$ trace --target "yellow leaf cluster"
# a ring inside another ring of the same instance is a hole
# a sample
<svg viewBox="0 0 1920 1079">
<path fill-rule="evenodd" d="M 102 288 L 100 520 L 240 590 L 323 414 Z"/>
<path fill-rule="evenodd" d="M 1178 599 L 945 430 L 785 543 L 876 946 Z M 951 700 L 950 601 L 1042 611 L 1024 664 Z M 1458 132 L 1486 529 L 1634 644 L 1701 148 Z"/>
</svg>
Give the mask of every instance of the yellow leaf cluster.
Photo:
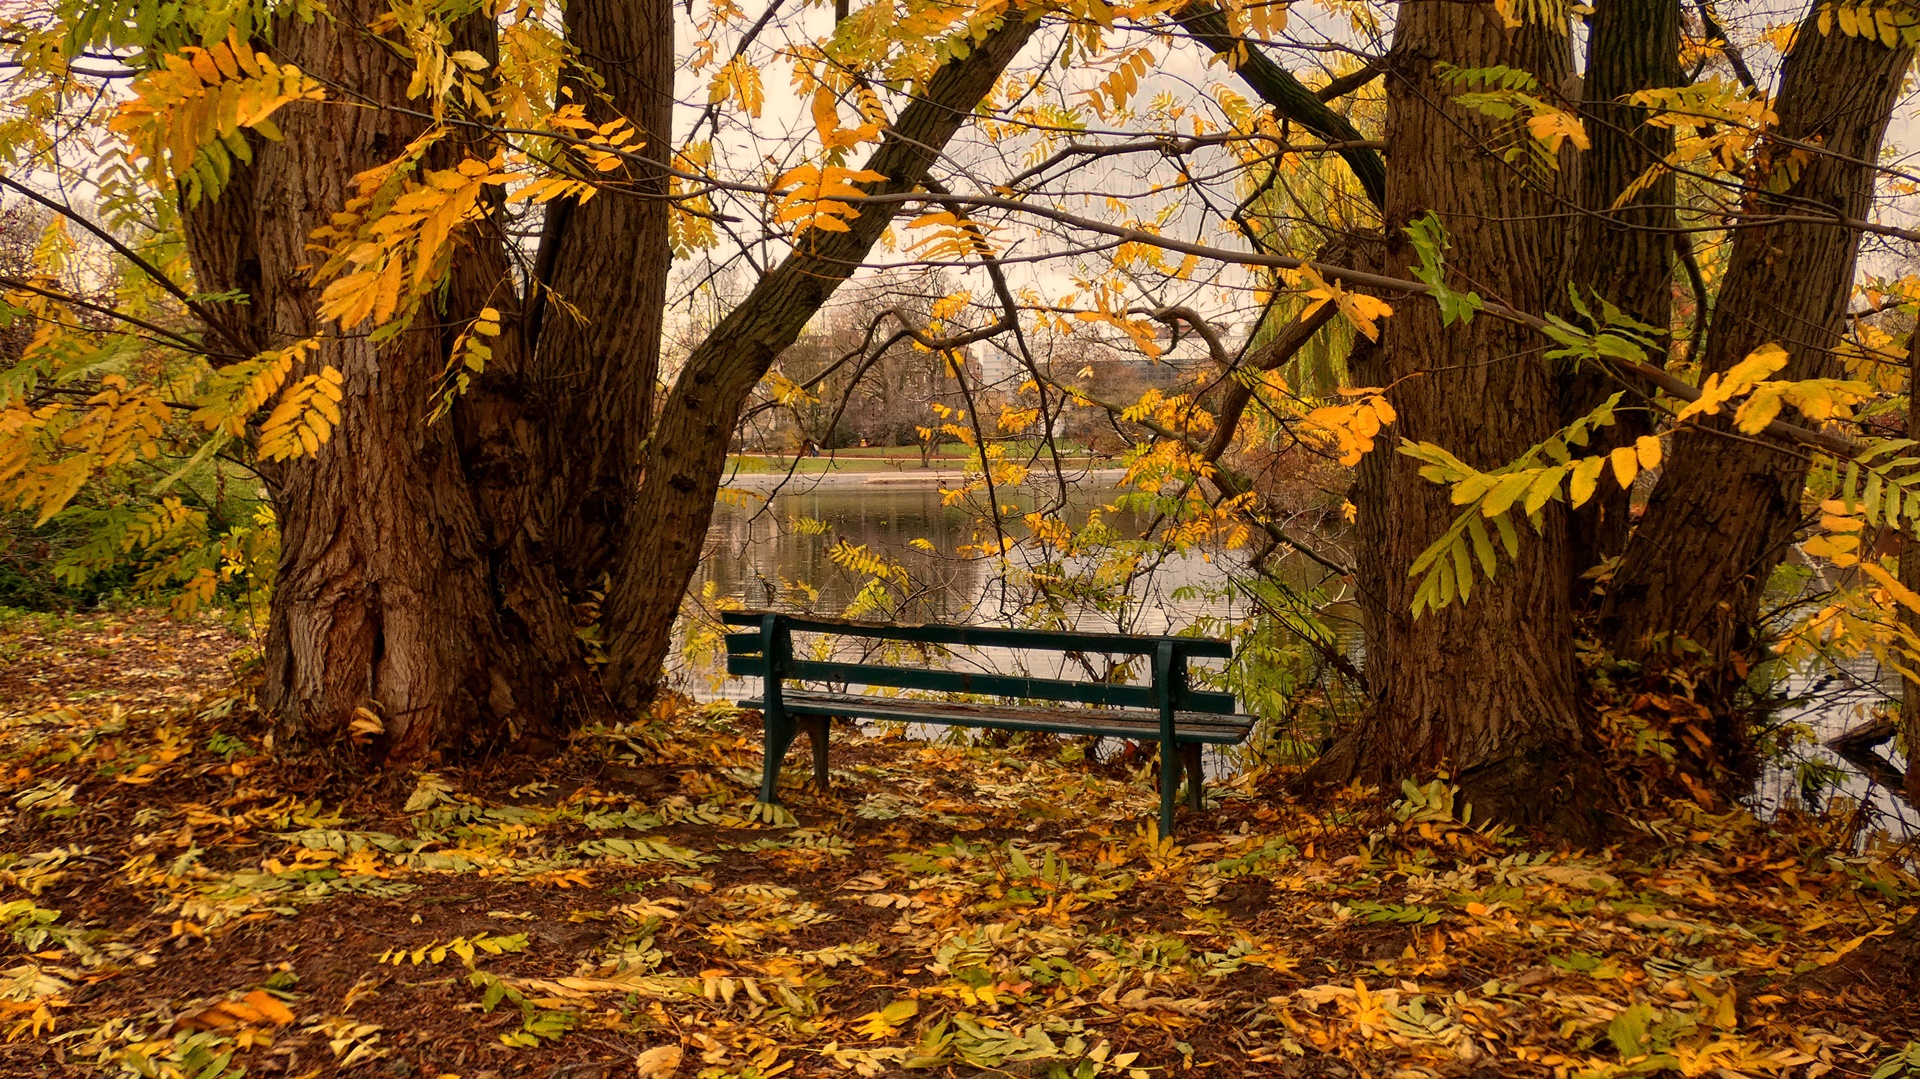
<svg viewBox="0 0 1920 1079">
<path fill-rule="evenodd" d="M 265 53 L 255 53 L 234 29 L 227 40 L 206 48 L 191 46 L 164 58 L 163 65 L 134 80 L 132 97 L 121 104 L 108 126 L 123 137 L 159 180 L 185 181 L 189 200 L 216 193 L 227 182 L 234 158 L 245 164 L 253 159 L 242 130 L 252 130 L 275 142 L 282 137 L 270 117 L 282 107 L 295 101 L 324 99 L 323 88 L 293 65 L 276 66 Z"/>
<path fill-rule="evenodd" d="M 1344 391 L 1358 399 L 1313 409 L 1304 418 L 1308 430 L 1332 442 L 1336 448 L 1343 466 L 1357 465 L 1363 456 L 1374 448 L 1375 438 L 1383 427 L 1394 422 L 1397 414 L 1380 390 L 1374 389 Z"/>
<path fill-rule="evenodd" d="M 406 156 L 356 177 L 357 195 L 312 237 L 314 246 L 330 256 L 315 274 L 315 280 L 327 282 L 321 297 L 320 314 L 349 330 L 371 319 L 376 327 L 404 324 L 444 273 L 452 252 L 451 237 L 460 226 L 483 215 L 484 189 L 510 181 L 502 154 L 488 161 L 470 157 L 451 169 L 425 170 L 420 181 L 411 180 L 405 165 L 426 146 L 417 143 Z"/>
<path fill-rule="evenodd" d="M 669 177 L 670 213 L 669 225 L 670 243 L 677 258 L 689 257 L 695 250 L 709 248 L 717 241 L 717 235 L 711 199 L 706 194 L 688 195 L 688 181 L 676 175 Z M 703 175 L 711 163 L 712 147 L 709 141 L 689 145 L 675 154 L 675 168 L 681 172 Z"/>
<path fill-rule="evenodd" d="M 1378 298 L 1345 290 L 1336 283 L 1328 282 L 1309 265 L 1295 272 L 1296 282 L 1303 281 L 1312 286 L 1305 291 L 1305 297 L 1310 301 L 1299 317 L 1305 320 L 1329 302 L 1334 303 L 1341 314 L 1352 326 L 1371 340 L 1378 341 L 1379 333 L 1378 320 L 1392 315 L 1392 307 Z"/>
<path fill-rule="evenodd" d="M 1674 129 L 1676 147 L 1661 161 L 1654 163 L 1622 191 L 1613 204 L 1615 208 L 1629 204 L 1663 175 L 1674 171 L 1743 174 L 1763 134 L 1779 122 L 1765 99 L 1748 95 L 1740 84 L 1714 75 L 1688 86 L 1639 91 L 1629 96 L 1629 102 L 1646 110 L 1644 123 Z M 1786 168 L 1783 178 L 1790 179 L 1800 158 L 1790 154 L 1781 156 Z"/>
<path fill-rule="evenodd" d="M 909 222 L 908 229 L 932 228 L 936 230 L 932 235 L 916 242 L 908 249 L 920 257 L 931 260 L 991 259 L 998 256 L 999 250 L 988 238 L 998 228 L 946 210 L 941 210 L 921 215 Z"/>
<path fill-rule="evenodd" d="M 131 384 L 125 376 L 113 374 L 101 378 L 101 388 L 78 408 L 58 402 L 31 409 L 18 399 L 0 412 L 0 497 L 22 508 L 36 507 L 42 524 L 63 509 L 96 472 L 139 459 L 152 460 L 160 456 L 160 440 L 173 411 L 152 386 Z"/>
<path fill-rule="evenodd" d="M 866 194 L 853 184 L 884 182 L 888 177 L 868 169 L 855 170 L 829 165 L 823 168 L 809 164 L 797 167 L 783 174 L 776 180 L 775 187 L 781 189 L 791 188 L 782 197 L 776 217 L 779 223 L 795 223 L 795 236 L 814 230 L 833 232 L 847 232 L 851 229 L 847 222 L 859 216 L 859 211 L 845 200 L 863 198 Z"/>
<path fill-rule="evenodd" d="M 244 435 L 248 418 L 279 392 L 296 364 L 318 345 L 318 338 L 308 338 L 285 348 L 261 353 L 252 359 L 217 370 L 208 380 L 199 397 L 200 405 L 189 418 L 210 432 L 222 432 L 231 437 Z"/>
<path fill-rule="evenodd" d="M 1845 36 L 1877 40 L 1888 48 L 1910 47 L 1920 42 L 1920 14 L 1906 4 L 1879 4 L 1864 2 L 1854 4 L 1822 3 L 1817 18 L 1817 29 L 1824 36 L 1836 28 Z"/>
<path fill-rule="evenodd" d="M 709 86 L 709 104 L 718 104 L 732 99 L 748 116 L 760 117 L 765 98 L 760 69 L 744 56 L 736 56 L 716 73 Z"/>
<path fill-rule="evenodd" d="M 492 347 L 488 342 L 501 333 L 501 314 L 496 308 L 489 306 L 482 309 L 456 340 L 434 395 L 434 406 L 428 422 L 434 422 L 446 415 L 455 399 L 466 392 L 472 378 L 484 372 L 487 363 L 492 357 Z"/>
<path fill-rule="evenodd" d="M 1612 450 L 1606 459 L 1611 465 L 1614 476 L 1622 489 L 1630 487 L 1641 470 L 1658 467 L 1662 458 L 1662 444 L 1656 436 L 1639 436 L 1632 447 L 1621 446 Z M 1585 498 L 1576 497 L 1573 503 L 1576 507 L 1585 503 Z M 1590 483 L 1585 490 L 1589 496 L 1592 490 Z M 1576 488 L 1573 493 L 1577 496 L 1582 492 Z M 1584 460 L 1576 469 L 1587 464 Z M 1588 458 L 1596 461 L 1600 458 Z"/>
<path fill-rule="evenodd" d="M 1076 312 L 1075 317 L 1077 321 L 1103 323 L 1114 326 L 1124 332 L 1134 346 L 1149 359 L 1157 359 L 1165 350 L 1158 341 L 1153 324 L 1143 319 L 1134 318 L 1127 315 L 1119 297 L 1110 290 L 1102 289 L 1096 292 L 1096 309 Z"/>
<path fill-rule="evenodd" d="M 1116 63 L 1114 69 L 1095 89 L 1085 92 L 1096 112 L 1105 119 L 1125 108 L 1127 103 L 1138 90 L 1139 83 L 1152 69 L 1155 59 L 1150 47 L 1140 47 L 1123 54 Z"/>
<path fill-rule="evenodd" d="M 761 381 L 776 402 L 785 407 L 817 403 L 819 398 L 804 387 L 777 370 L 769 370 Z"/>
<path fill-rule="evenodd" d="M 285 460 L 315 453 L 326 443 L 341 417 L 339 404 L 343 396 L 343 376 L 336 368 L 327 364 L 319 373 L 307 375 L 288 389 L 262 425 L 258 450 L 261 457 L 269 461 Z"/>
<path fill-rule="evenodd" d="M 1786 366 L 1789 356 L 1779 344 L 1767 344 L 1753 352 L 1724 374 L 1710 374 L 1702 385 L 1700 397 L 1675 414 L 1679 422 L 1698 416 L 1717 416 L 1726 404 L 1745 396 L 1734 413 L 1735 424 L 1745 434 L 1757 434 L 1776 418 L 1784 405 L 1793 405 L 1804 417 L 1817 423 L 1850 416 L 1852 406 L 1869 397 L 1873 388 L 1864 382 L 1832 379 L 1812 379 L 1796 381 L 1772 381 L 1766 377 Z"/>
<path fill-rule="evenodd" d="M 1573 113 L 1555 108 L 1548 108 L 1537 112 L 1525 122 L 1530 136 L 1536 140 L 1545 143 L 1549 153 L 1557 153 L 1563 142 L 1571 141 L 1576 148 L 1586 150 L 1590 148 L 1590 142 L 1581 119 Z"/>
<path fill-rule="evenodd" d="M 1041 411 L 1035 407 L 1015 407 L 1008 405 L 1003 407 L 997 424 L 1002 431 L 1013 434 L 1024 432 L 1038 420 Z"/>
<path fill-rule="evenodd" d="M 812 99 L 812 114 L 822 147 L 829 150 L 844 150 L 878 139 L 884 125 L 881 121 L 869 121 L 852 128 L 843 127 L 840 122 L 837 100 L 832 91 L 822 86 L 815 90 Z"/>
</svg>

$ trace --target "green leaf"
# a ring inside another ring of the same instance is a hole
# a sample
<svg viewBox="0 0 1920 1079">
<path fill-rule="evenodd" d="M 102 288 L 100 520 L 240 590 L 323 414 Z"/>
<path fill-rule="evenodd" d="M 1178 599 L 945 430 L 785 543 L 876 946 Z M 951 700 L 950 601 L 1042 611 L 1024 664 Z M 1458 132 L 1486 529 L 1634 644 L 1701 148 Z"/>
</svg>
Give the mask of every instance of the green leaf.
<svg viewBox="0 0 1920 1079">
<path fill-rule="evenodd" d="M 1519 553 L 1519 542 L 1517 534 L 1509 518 L 1503 515 L 1492 519 L 1499 530 L 1502 542 L 1510 558 L 1517 558 Z"/>
<path fill-rule="evenodd" d="M 1647 1004 L 1638 1003 L 1618 1013 L 1610 1024 L 1608 1030 L 1608 1039 L 1624 1059 L 1646 1055 L 1649 1050 L 1647 1043 L 1648 1030 L 1653 1018 L 1652 1010 Z"/>
<path fill-rule="evenodd" d="M 1491 580 L 1495 575 L 1497 567 L 1496 555 L 1482 517 L 1477 514 L 1468 513 L 1467 517 L 1468 531 L 1481 564 L 1484 575 Z"/>
<path fill-rule="evenodd" d="M 1480 507 L 1482 515 L 1488 518 L 1494 518 L 1503 514 L 1526 492 L 1533 481 L 1534 477 L 1531 473 L 1523 472 L 1503 476 L 1482 502 Z"/>
</svg>

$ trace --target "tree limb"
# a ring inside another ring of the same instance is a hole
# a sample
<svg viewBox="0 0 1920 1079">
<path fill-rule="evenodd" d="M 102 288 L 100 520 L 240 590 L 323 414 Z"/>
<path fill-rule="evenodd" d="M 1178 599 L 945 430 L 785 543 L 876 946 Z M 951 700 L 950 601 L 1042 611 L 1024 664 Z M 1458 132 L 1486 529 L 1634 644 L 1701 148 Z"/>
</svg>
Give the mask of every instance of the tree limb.
<svg viewBox="0 0 1920 1079">
<path fill-rule="evenodd" d="M 1208 0 L 1198 0 L 1172 15 L 1176 23 L 1217 55 L 1242 58 L 1235 69 L 1240 78 L 1281 116 L 1334 143 L 1364 143 L 1365 137 L 1347 120 L 1268 56 L 1255 44 L 1232 35 L 1223 12 Z M 1372 149 L 1356 147 L 1340 151 L 1375 207 L 1385 208 L 1386 172 L 1382 156 Z"/>
</svg>

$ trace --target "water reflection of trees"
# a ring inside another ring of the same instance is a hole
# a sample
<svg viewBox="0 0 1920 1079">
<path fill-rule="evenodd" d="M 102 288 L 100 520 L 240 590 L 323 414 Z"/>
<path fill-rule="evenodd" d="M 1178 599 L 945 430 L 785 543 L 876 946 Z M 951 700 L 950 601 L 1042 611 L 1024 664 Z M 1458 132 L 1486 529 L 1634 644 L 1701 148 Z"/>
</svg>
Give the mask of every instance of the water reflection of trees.
<svg viewBox="0 0 1920 1079">
<path fill-rule="evenodd" d="M 852 602 L 864 584 L 863 576 L 834 564 L 828 552 L 838 542 L 864 546 L 901 564 L 911 579 L 898 617 L 955 622 L 1021 622 L 1035 600 L 1032 594 L 1006 587 L 992 560 L 962 553 L 962 548 L 978 542 L 975 512 L 962 505 L 947 506 L 935 487 L 875 483 L 795 489 L 776 494 L 768 506 L 722 505 L 715 512 L 698 585 L 716 598 L 736 600 L 748 607 L 800 608 L 835 615 Z M 1081 610 L 1084 628 L 1124 623 L 1128 630 L 1152 632 L 1178 628 L 1203 615 L 1229 615 L 1233 600 L 1220 591 L 1224 571 L 1238 564 L 1236 552 L 1208 551 L 1209 562 L 1196 553 L 1157 560 L 1135 583 L 1124 613 Z M 1113 489 L 1074 488 L 1064 515 L 1076 527 L 1114 496 Z M 1122 534 L 1138 535 L 1147 522 L 1131 511 L 1105 512 L 1106 519 Z M 1003 502 L 1026 507 L 1037 498 L 1024 490 L 1002 493 Z M 1018 547 L 1008 555 L 1016 561 L 1028 556 Z"/>
</svg>

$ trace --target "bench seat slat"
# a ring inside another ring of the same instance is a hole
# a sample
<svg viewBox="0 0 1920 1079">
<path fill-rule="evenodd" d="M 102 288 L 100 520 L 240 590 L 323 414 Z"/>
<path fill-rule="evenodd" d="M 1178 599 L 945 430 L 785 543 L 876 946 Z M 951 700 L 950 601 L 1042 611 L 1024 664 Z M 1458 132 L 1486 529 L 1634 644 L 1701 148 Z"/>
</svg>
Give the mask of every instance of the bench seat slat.
<svg viewBox="0 0 1920 1079">
<path fill-rule="evenodd" d="M 1093 735 L 1151 741 L 1159 738 L 1158 714 L 1150 710 L 1062 708 L 981 704 L 878 697 L 864 695 L 786 691 L 780 700 L 788 713 L 858 717 L 888 721 Z M 1252 717 L 1199 712 L 1176 712 L 1176 741 L 1181 743 L 1236 744 L 1246 739 L 1252 727 Z M 741 700 L 741 707 L 762 708 L 762 699 Z"/>
<path fill-rule="evenodd" d="M 791 679 L 1030 699 L 1066 701 L 1120 708 L 1153 708 L 1156 704 L 1151 687 L 1132 685 L 1048 679 L 975 672 L 885 666 L 837 661 L 791 660 L 782 665 L 782 676 Z M 1231 694 L 1208 691 L 1187 690 L 1176 694 L 1176 706 L 1183 711 L 1231 714 L 1236 706 Z M 729 656 L 728 674 L 747 676 L 764 676 L 764 662 L 760 656 Z"/>
<path fill-rule="evenodd" d="M 1163 640 L 1172 642 L 1178 654 L 1186 657 L 1231 659 L 1232 643 L 1224 639 L 1169 636 L 1141 636 L 1112 633 L 1086 633 L 989 627 L 866 623 L 855 621 L 780 614 L 781 624 L 790 630 L 951 645 L 1152 655 Z M 721 617 L 726 624 L 738 626 L 758 625 L 764 612 L 748 611 L 725 611 Z"/>
</svg>

